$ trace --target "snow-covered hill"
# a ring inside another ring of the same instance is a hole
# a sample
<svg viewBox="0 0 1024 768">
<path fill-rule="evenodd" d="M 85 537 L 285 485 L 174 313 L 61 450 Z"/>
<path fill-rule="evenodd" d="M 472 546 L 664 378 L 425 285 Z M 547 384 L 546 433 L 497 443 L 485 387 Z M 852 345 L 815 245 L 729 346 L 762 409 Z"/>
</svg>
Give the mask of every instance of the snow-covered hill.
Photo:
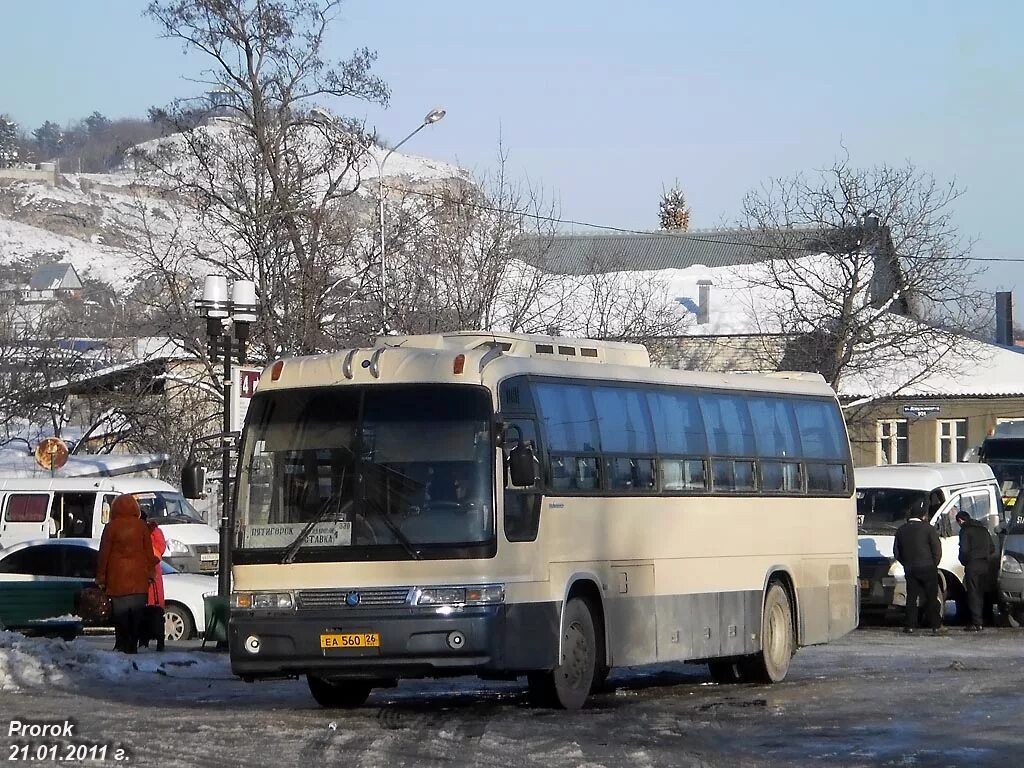
<svg viewBox="0 0 1024 768">
<path fill-rule="evenodd" d="M 150 227 L 168 232 L 180 222 L 188 228 L 190 212 L 160 193 L 159 180 L 126 167 L 118 172 L 106 174 L 61 174 L 56 188 L 43 183 L 0 180 L 0 265 L 22 264 L 29 271 L 40 262 L 59 261 L 71 263 L 82 278 L 100 280 L 120 291 L 128 289 L 136 270 L 128 244 L 144 211 Z M 467 183 L 469 174 L 455 165 L 429 158 L 395 152 L 388 157 L 383 171 L 387 185 L 418 189 L 443 184 L 455 178 Z M 350 172 L 359 197 L 377 199 L 377 165 L 389 150 L 374 146 Z M 230 126 L 213 126 L 207 130 L 217 140 L 230 140 Z M 143 150 L 180 143 L 180 137 L 171 137 L 139 146 Z"/>
</svg>

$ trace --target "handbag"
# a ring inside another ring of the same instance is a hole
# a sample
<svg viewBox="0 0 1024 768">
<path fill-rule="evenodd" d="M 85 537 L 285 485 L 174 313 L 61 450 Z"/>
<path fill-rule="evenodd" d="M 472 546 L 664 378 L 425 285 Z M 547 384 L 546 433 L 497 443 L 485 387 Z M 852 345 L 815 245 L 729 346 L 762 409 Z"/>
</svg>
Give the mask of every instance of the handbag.
<svg viewBox="0 0 1024 768">
<path fill-rule="evenodd" d="M 111 615 L 111 601 L 105 590 L 97 586 L 86 586 L 79 592 L 77 611 L 79 616 L 87 623 L 101 623 L 109 620 Z"/>
</svg>

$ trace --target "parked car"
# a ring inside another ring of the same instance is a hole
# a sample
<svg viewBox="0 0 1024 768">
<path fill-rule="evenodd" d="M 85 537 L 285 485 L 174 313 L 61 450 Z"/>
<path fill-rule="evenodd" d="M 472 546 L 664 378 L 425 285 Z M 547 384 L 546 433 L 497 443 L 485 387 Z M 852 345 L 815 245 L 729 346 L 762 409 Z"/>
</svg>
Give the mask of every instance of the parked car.
<svg viewBox="0 0 1024 768">
<path fill-rule="evenodd" d="M 0 551 L 0 582 L 31 582 L 52 585 L 66 585 L 61 603 L 72 607 L 74 602 L 68 602 L 68 596 L 76 595 L 83 587 L 94 583 L 98 561 L 99 539 L 66 538 L 36 540 L 20 543 Z M 164 561 L 161 565 L 163 572 L 166 605 L 165 616 L 165 638 L 170 641 L 189 639 L 205 631 L 204 595 L 216 592 L 217 578 L 210 576 L 180 572 Z"/>
<path fill-rule="evenodd" d="M 152 478 L 124 477 L 101 478 L 93 477 L 72 478 L 0 478 L 0 550 L 22 542 L 44 538 L 99 538 L 109 518 L 110 503 L 118 494 L 133 494 L 148 517 L 163 528 L 167 541 L 166 562 L 182 572 L 217 574 L 219 561 L 219 533 L 206 523 L 176 489 L 169 484 Z"/>
<path fill-rule="evenodd" d="M 941 601 L 956 601 L 958 618 L 964 617 L 966 609 L 963 566 L 959 562 L 959 526 L 955 518 L 961 508 L 986 526 L 995 540 L 1003 521 L 1003 510 L 999 483 L 988 465 L 973 463 L 890 465 L 855 469 L 857 499 L 861 608 L 864 613 L 906 607 L 906 583 L 903 568 L 893 557 L 893 543 L 896 530 L 903 524 L 910 500 L 924 498 L 929 510 L 929 521 L 937 529 L 942 547 L 942 557 L 939 566 Z M 996 585 L 993 572 L 992 589 Z"/>
</svg>

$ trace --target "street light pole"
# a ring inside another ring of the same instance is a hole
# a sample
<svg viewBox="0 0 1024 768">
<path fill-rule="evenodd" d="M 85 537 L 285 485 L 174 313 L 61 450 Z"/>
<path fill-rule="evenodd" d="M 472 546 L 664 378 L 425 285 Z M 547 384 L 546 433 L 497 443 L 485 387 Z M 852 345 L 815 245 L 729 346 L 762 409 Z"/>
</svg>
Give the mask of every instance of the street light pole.
<svg viewBox="0 0 1024 768">
<path fill-rule="evenodd" d="M 435 108 L 426 115 L 421 124 L 404 138 L 388 150 L 382 160 L 377 160 L 376 155 L 372 155 L 378 169 L 378 208 L 380 244 L 380 264 L 381 274 L 380 281 L 381 303 L 381 334 L 385 336 L 388 332 L 387 285 L 386 236 L 385 221 L 385 194 L 383 170 L 386 163 L 392 154 L 425 127 L 441 120 L 446 115 L 446 110 L 439 108 Z"/>
<path fill-rule="evenodd" d="M 389 330 L 387 326 L 388 315 L 387 308 L 387 296 L 385 207 L 384 166 L 392 154 L 422 129 L 439 121 L 445 116 L 446 112 L 443 108 L 435 108 L 426 115 L 421 124 L 404 138 L 387 151 L 383 158 L 378 160 L 375 154 L 370 154 L 377 168 L 378 180 L 378 211 L 380 250 L 380 266 L 381 272 L 380 281 L 381 303 L 381 333 L 386 334 Z M 308 113 L 315 123 L 330 125 L 335 123 L 335 118 L 325 110 L 318 108 L 314 108 Z"/>
<path fill-rule="evenodd" d="M 249 280 L 235 280 L 231 288 L 231 297 L 229 301 L 227 277 L 220 275 L 209 275 L 205 278 L 202 298 L 196 301 L 196 307 L 206 320 L 207 342 L 211 363 L 217 363 L 218 354 L 222 357 L 223 427 L 221 438 L 221 505 L 218 586 L 218 595 L 226 599 L 230 592 L 231 546 L 230 528 L 231 502 L 230 452 L 234 437 L 232 433 L 231 402 L 232 381 L 231 364 L 236 351 L 239 364 L 244 365 L 251 324 L 256 320 L 256 284 Z"/>
</svg>

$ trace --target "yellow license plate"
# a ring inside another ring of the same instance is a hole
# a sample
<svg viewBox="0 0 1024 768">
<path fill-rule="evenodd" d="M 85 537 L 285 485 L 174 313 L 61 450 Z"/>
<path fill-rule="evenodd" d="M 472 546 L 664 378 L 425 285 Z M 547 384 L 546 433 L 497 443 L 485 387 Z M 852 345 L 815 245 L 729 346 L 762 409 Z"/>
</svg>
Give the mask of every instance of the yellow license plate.
<svg viewBox="0 0 1024 768">
<path fill-rule="evenodd" d="M 337 634 L 321 634 L 320 639 L 321 649 L 372 648 L 376 648 L 380 647 L 380 637 L 379 633 L 341 633 Z"/>
<path fill-rule="evenodd" d="M 871 583 L 869 579 L 860 579 L 860 586 L 862 590 L 871 590 Z"/>
</svg>

